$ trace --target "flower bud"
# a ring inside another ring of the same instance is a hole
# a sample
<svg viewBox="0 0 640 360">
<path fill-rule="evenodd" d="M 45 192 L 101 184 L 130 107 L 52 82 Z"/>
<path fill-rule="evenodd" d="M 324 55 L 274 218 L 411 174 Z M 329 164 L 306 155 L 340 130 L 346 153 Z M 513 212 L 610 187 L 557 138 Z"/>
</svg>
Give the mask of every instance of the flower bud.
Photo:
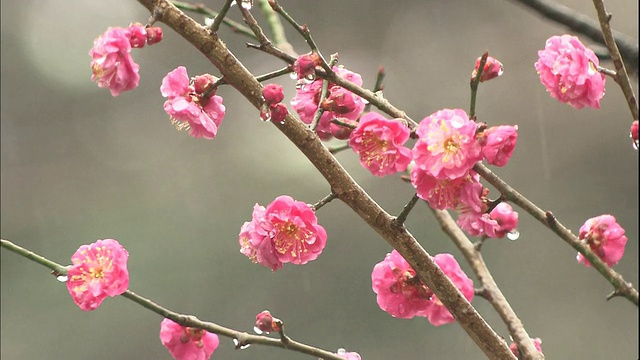
<svg viewBox="0 0 640 360">
<path fill-rule="evenodd" d="M 284 94 L 282 86 L 272 83 L 264 86 L 262 94 L 266 103 L 270 105 L 281 103 L 284 98 Z"/>
<path fill-rule="evenodd" d="M 271 120 L 274 122 L 280 123 L 284 123 L 285 118 L 288 114 L 288 110 L 286 106 L 285 105 L 281 103 L 277 103 L 277 104 L 271 106 Z"/>
<path fill-rule="evenodd" d="M 145 46 L 146 40 L 146 32 L 144 26 L 139 23 L 131 23 L 128 29 L 129 35 L 129 41 L 132 48 L 141 48 Z"/>
<path fill-rule="evenodd" d="M 204 93 L 210 85 L 216 81 L 215 77 L 209 74 L 202 74 L 204 75 L 199 75 L 194 77 L 193 80 L 193 84 L 195 91 L 196 94 L 200 94 L 200 95 Z"/>
<path fill-rule="evenodd" d="M 315 77 L 315 68 L 319 63 L 320 60 L 317 53 L 311 52 L 313 53 L 301 55 L 295 62 L 293 66 L 294 70 L 297 74 L 297 79 L 307 79 L 310 77 Z"/>
<path fill-rule="evenodd" d="M 499 76 L 503 73 L 503 66 L 501 62 L 494 58 L 490 56 L 488 56 L 483 69 L 482 73 L 480 77 L 480 82 L 488 81 Z M 472 73 L 471 81 L 474 82 L 480 65 L 481 57 L 479 57 L 476 62 L 475 68 Z"/>
<path fill-rule="evenodd" d="M 163 38 L 163 33 L 162 28 L 158 27 L 150 27 L 146 28 L 146 37 L 148 45 L 152 45 L 160 42 Z"/>
<path fill-rule="evenodd" d="M 264 333 L 269 334 L 267 333 L 281 331 L 282 321 L 278 319 L 273 317 L 268 310 L 264 310 L 256 316 L 256 323 L 254 329 L 258 334 Z"/>
</svg>

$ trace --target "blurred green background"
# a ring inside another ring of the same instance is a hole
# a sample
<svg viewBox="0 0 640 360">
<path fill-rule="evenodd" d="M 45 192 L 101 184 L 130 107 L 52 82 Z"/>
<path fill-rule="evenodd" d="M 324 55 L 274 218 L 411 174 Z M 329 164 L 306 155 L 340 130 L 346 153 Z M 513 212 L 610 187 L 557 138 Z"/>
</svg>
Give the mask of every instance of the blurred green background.
<svg viewBox="0 0 640 360">
<path fill-rule="evenodd" d="M 272 124 L 259 122 L 258 112 L 230 87 L 220 89 L 228 112 L 215 141 L 196 140 L 174 129 L 163 109 L 159 86 L 164 75 L 179 65 L 186 65 L 190 75 L 218 72 L 198 51 L 165 26 L 164 42 L 132 52 L 142 74 L 139 88 L 115 98 L 91 81 L 88 52 L 95 38 L 111 26 L 126 26 L 132 21 L 146 22 L 149 13 L 135 1 L 1 1 L 1 207 L 1 236 L 65 265 L 78 247 L 103 238 L 115 238 L 129 250 L 130 289 L 172 309 L 241 330 L 251 331 L 256 314 L 265 308 L 284 321 L 290 337 L 333 351 L 341 347 L 361 353 L 363 359 L 481 359 L 485 357 L 456 323 L 436 328 L 423 319 L 399 320 L 378 309 L 370 280 L 371 269 L 392 249 L 338 200 L 318 211 L 319 220 L 330 236 L 321 258 L 305 266 L 286 265 L 276 273 L 252 263 L 239 252 L 238 233 L 256 202 L 265 205 L 283 193 L 311 204 L 330 192 L 322 177 Z M 505 64 L 505 75 L 481 86 L 478 101 L 478 118 L 491 124 L 518 124 L 520 136 L 511 164 L 495 172 L 540 206 L 551 211 L 576 233 L 587 218 L 606 213 L 615 215 L 629 238 L 626 253 L 616 270 L 638 287 L 638 153 L 632 149 L 628 134 L 631 119 L 620 90 L 609 78 L 601 110 L 575 110 L 548 97 L 532 66 L 547 38 L 567 31 L 510 1 L 281 1 L 298 21 L 308 24 L 325 56 L 339 51 L 341 64 L 363 76 L 366 87 L 372 88 L 379 64 L 386 68 L 385 97 L 417 121 L 442 108 L 469 108 L 468 80 L 476 58 L 486 49 Z M 622 298 L 604 301 L 612 287 L 595 271 L 576 263 L 574 250 L 522 212 L 519 241 L 493 240 L 483 246 L 483 255 L 497 282 L 531 335 L 542 339 L 547 359 L 638 359 L 638 308 Z M 97 311 L 84 312 L 74 305 L 65 287 L 40 266 L 2 249 L 1 256 L 1 359 L 171 359 L 158 339 L 160 317 L 123 298 L 108 298 Z M 336 156 L 355 178 L 387 210 L 396 214 L 414 193 L 398 176 L 375 178 L 362 168 L 351 151 Z M 424 203 L 417 206 L 408 218 L 408 228 L 431 254 L 451 252 L 471 275 L 458 251 L 441 232 Z M 244 46 L 246 39 L 224 28 L 221 37 L 255 75 L 281 68 L 282 62 Z M 310 357 L 278 349 L 255 346 L 236 352 L 230 339 L 222 338 L 214 359 L 302 359 Z M 638 39 L 638 1 L 607 1 L 614 28 Z M 506 329 L 488 302 L 477 297 L 473 303 L 499 334 L 509 337 Z M 595 19 L 591 1 L 563 1 Z M 308 51 L 301 39 L 287 27 L 289 37 L 299 53 Z M 292 79 L 279 79 L 289 100 L 295 91 Z M 210 8 L 220 8 L 223 0 L 205 2 Z M 238 11 L 232 8 L 231 16 L 239 20 Z"/>
</svg>

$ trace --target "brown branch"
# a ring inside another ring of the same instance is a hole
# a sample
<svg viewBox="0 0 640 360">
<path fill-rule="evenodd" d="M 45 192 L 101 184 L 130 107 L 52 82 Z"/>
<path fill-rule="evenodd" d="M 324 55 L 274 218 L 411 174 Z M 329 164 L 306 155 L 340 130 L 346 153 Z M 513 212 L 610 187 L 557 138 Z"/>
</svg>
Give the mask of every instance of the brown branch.
<svg viewBox="0 0 640 360">
<path fill-rule="evenodd" d="M 504 341 L 493 330 L 478 313 L 437 265 L 431 257 L 405 228 L 397 225 L 394 218 L 386 212 L 358 185 L 329 152 L 317 136 L 304 124 L 289 114 L 283 123 L 273 123 L 290 141 L 296 145 L 325 178 L 330 185 L 333 192 L 402 255 L 414 269 L 421 280 L 430 287 L 476 344 L 491 359 L 511 359 L 515 358 Z M 163 15 L 160 20 L 166 24 L 200 50 L 220 71 L 228 83 L 234 87 L 255 107 L 259 109 L 263 101 L 261 95 L 262 87 L 252 74 L 240 63 L 219 38 L 184 14 L 165 0 L 137 0 L 151 12 L 159 8 Z"/>
<path fill-rule="evenodd" d="M 483 165 L 479 162 L 472 169 L 499 191 L 505 199 L 517 205 L 551 230 L 563 240 L 583 255 L 591 264 L 614 288 L 616 292 L 638 306 L 638 292 L 631 283 L 626 282 L 622 276 L 610 267 L 584 244 L 568 229 L 555 218 L 552 213 L 548 211 L 544 211 L 514 189 Z"/>
<path fill-rule="evenodd" d="M 638 115 L 638 104 L 633 90 L 631 86 L 626 68 L 612 32 L 610 25 L 611 15 L 607 13 L 605 6 L 604 1 L 600 0 L 593 0 L 593 2 L 597 12 L 605 43 L 608 49 L 616 71 L 616 75 L 614 79 L 621 89 L 624 95 L 632 115 L 633 120 L 639 120 Z M 636 55 L 635 65 L 638 60 Z"/>
<path fill-rule="evenodd" d="M 435 217 L 440 224 L 443 230 L 452 240 L 462 253 L 471 267 L 481 284 L 482 292 L 482 297 L 489 301 L 507 326 L 510 334 L 513 339 L 517 344 L 524 359 L 545 359 L 544 355 L 537 351 L 529 335 L 526 331 L 521 321 L 513 310 L 495 282 L 480 252 L 457 225 L 449 213 L 443 210 L 432 209 Z"/>
</svg>

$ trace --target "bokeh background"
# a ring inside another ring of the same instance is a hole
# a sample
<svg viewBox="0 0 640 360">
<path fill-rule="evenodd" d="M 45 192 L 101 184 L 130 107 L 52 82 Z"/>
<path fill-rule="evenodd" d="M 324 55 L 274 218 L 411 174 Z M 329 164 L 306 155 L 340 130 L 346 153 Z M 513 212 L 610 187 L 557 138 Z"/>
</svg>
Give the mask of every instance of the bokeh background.
<svg viewBox="0 0 640 360">
<path fill-rule="evenodd" d="M 135 1 L 2 1 L 1 21 L 1 236 L 65 265 L 78 247 L 102 238 L 116 238 L 129 250 L 130 289 L 174 310 L 240 330 L 251 331 L 255 314 L 266 308 L 285 321 L 290 337 L 333 351 L 341 347 L 361 353 L 363 359 L 481 359 L 485 357 L 456 323 L 435 328 L 422 318 L 399 320 L 378 309 L 371 287 L 370 270 L 392 249 L 338 200 L 319 210 L 318 217 L 330 236 L 321 258 L 305 266 L 286 265 L 276 274 L 239 254 L 238 233 L 256 202 L 265 205 L 283 193 L 311 204 L 329 193 L 329 186 L 293 145 L 269 123 L 259 122 L 258 112 L 230 87 L 220 89 L 228 112 L 215 141 L 195 140 L 171 126 L 158 88 L 165 74 L 180 65 L 186 65 L 190 75 L 218 72 L 201 54 L 165 26 L 164 42 L 132 52 L 140 67 L 140 87 L 115 98 L 91 81 L 88 52 L 95 38 L 110 26 L 126 26 L 132 21 L 146 22 L 149 13 Z M 372 88 L 379 64 L 386 68 L 385 97 L 417 121 L 442 108 L 469 108 L 468 80 L 476 58 L 486 49 L 505 64 L 505 75 L 481 86 L 478 101 L 478 118 L 491 124 L 518 124 L 520 139 L 510 164 L 496 173 L 576 232 L 586 219 L 608 212 L 616 217 L 629 236 L 626 253 L 616 270 L 638 287 L 638 152 L 632 149 L 629 137 L 630 115 L 618 86 L 609 78 L 601 110 L 577 110 L 549 98 L 532 67 L 547 38 L 568 31 L 511 1 L 281 1 L 300 23 L 307 23 L 325 56 L 339 51 L 340 63 L 363 76 L 366 87 Z M 482 252 L 497 282 L 533 337 L 541 337 L 547 359 L 638 359 L 638 308 L 622 298 L 604 301 L 612 287 L 595 271 L 575 263 L 575 251 L 526 214 L 521 213 L 519 240 L 489 240 Z M 123 298 L 108 298 L 97 311 L 83 312 L 73 304 L 65 288 L 46 269 L 2 249 L 1 254 L 1 359 L 171 359 L 157 337 L 162 318 Z M 398 176 L 375 178 L 362 168 L 351 151 L 336 156 L 360 184 L 387 210 L 396 214 L 414 193 Z M 438 227 L 425 204 L 418 204 L 408 219 L 408 228 L 431 254 L 451 252 L 471 274 L 460 254 Z M 252 72 L 260 74 L 283 67 L 281 61 L 245 47 L 246 39 L 224 28 L 221 37 Z M 235 351 L 231 340 L 223 337 L 215 359 L 305 359 L 306 355 L 257 346 Z M 612 0 L 607 2 L 614 28 L 638 39 L 638 1 Z M 506 328 L 487 301 L 476 297 L 474 305 L 499 334 L 508 337 Z M 591 1 L 562 1 L 595 19 Z M 290 40 L 299 53 L 308 51 L 301 39 L 287 27 Z M 290 100 L 296 89 L 287 76 L 279 80 Z M 219 8 L 224 1 L 205 1 L 210 8 Z M 239 21 L 236 8 L 230 14 Z"/>
</svg>

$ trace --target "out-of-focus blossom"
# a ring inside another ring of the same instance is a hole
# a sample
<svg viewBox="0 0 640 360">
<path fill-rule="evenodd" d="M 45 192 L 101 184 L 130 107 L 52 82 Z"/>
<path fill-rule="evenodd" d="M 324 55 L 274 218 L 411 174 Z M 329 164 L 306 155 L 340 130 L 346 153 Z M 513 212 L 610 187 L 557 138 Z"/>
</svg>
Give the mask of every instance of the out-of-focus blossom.
<svg viewBox="0 0 640 360">
<path fill-rule="evenodd" d="M 580 228 L 579 235 L 580 240 L 588 246 L 600 258 L 610 267 L 618 263 L 623 256 L 627 240 L 624 229 L 617 223 L 615 217 L 611 215 L 602 215 L 587 220 L 584 225 Z M 591 266 L 590 262 L 580 253 L 576 256 L 578 261 L 586 266 Z"/>
<path fill-rule="evenodd" d="M 339 348 L 336 354 L 341 357 L 348 360 L 361 360 L 361 356 L 356 352 L 349 352 L 346 350 L 342 348 Z"/>
<path fill-rule="evenodd" d="M 72 262 L 68 269 L 67 278 L 67 288 L 75 304 L 83 310 L 88 311 L 97 309 L 107 296 L 113 297 L 124 293 L 129 285 L 129 276 L 127 268 L 128 252 L 116 240 L 110 239 L 96 241 L 89 245 L 82 245 L 71 258 Z"/>
<path fill-rule="evenodd" d="M 517 344 L 513 341 L 509 346 L 509 347 L 512 352 L 516 357 L 520 358 L 519 350 Z M 542 343 L 541 339 L 539 338 L 533 338 L 531 339 L 533 342 L 535 347 L 538 352 L 542 353 L 541 343 Z"/>
<path fill-rule="evenodd" d="M 364 115 L 360 120 L 359 126 L 350 134 L 349 146 L 359 155 L 361 164 L 374 175 L 382 177 L 383 176 L 396 173 L 405 170 L 411 161 L 411 150 L 403 146 L 405 142 L 409 139 L 409 130 L 400 120 L 388 120 L 376 113 L 371 112 Z"/>
<path fill-rule="evenodd" d="M 208 360 L 212 355 L 219 345 L 219 339 L 217 335 L 206 331 L 202 329 L 186 327 L 180 325 L 169 319 L 165 318 L 161 324 L 160 335 L 160 339 L 162 343 L 167 349 L 175 360 Z"/>
<path fill-rule="evenodd" d="M 464 272 L 460 267 L 453 255 L 446 253 L 434 255 L 434 260 L 444 273 L 455 285 L 469 302 L 473 301 L 474 293 L 473 282 Z M 438 326 L 454 322 L 455 319 L 438 298 L 435 294 L 431 299 L 430 304 L 424 314 L 432 325 Z"/>
<path fill-rule="evenodd" d="M 568 35 L 550 37 L 546 42 L 545 49 L 538 51 L 539 60 L 534 65 L 540 76 L 540 80 L 552 97 L 577 109 L 582 108 L 586 106 L 599 109 L 601 99 L 604 95 L 605 87 L 605 75 L 598 71 L 599 60 L 593 51 L 585 47 L 577 37 Z"/>
<path fill-rule="evenodd" d="M 638 150 L 640 146 L 638 135 L 638 129 L 639 125 L 638 124 L 638 120 L 635 120 L 632 124 L 630 131 L 630 136 L 632 139 L 634 149 Z"/>
<path fill-rule="evenodd" d="M 118 96 L 121 92 L 131 90 L 137 87 L 139 83 L 140 77 L 138 73 L 139 69 L 139 65 L 135 63 L 130 54 L 131 49 L 130 36 L 130 30 L 117 27 L 115 28 L 110 28 L 103 34 L 94 41 L 94 45 L 88 54 L 92 57 L 91 66 L 93 74 L 91 79 L 97 82 L 99 87 L 109 89 L 112 96 Z"/>
</svg>

